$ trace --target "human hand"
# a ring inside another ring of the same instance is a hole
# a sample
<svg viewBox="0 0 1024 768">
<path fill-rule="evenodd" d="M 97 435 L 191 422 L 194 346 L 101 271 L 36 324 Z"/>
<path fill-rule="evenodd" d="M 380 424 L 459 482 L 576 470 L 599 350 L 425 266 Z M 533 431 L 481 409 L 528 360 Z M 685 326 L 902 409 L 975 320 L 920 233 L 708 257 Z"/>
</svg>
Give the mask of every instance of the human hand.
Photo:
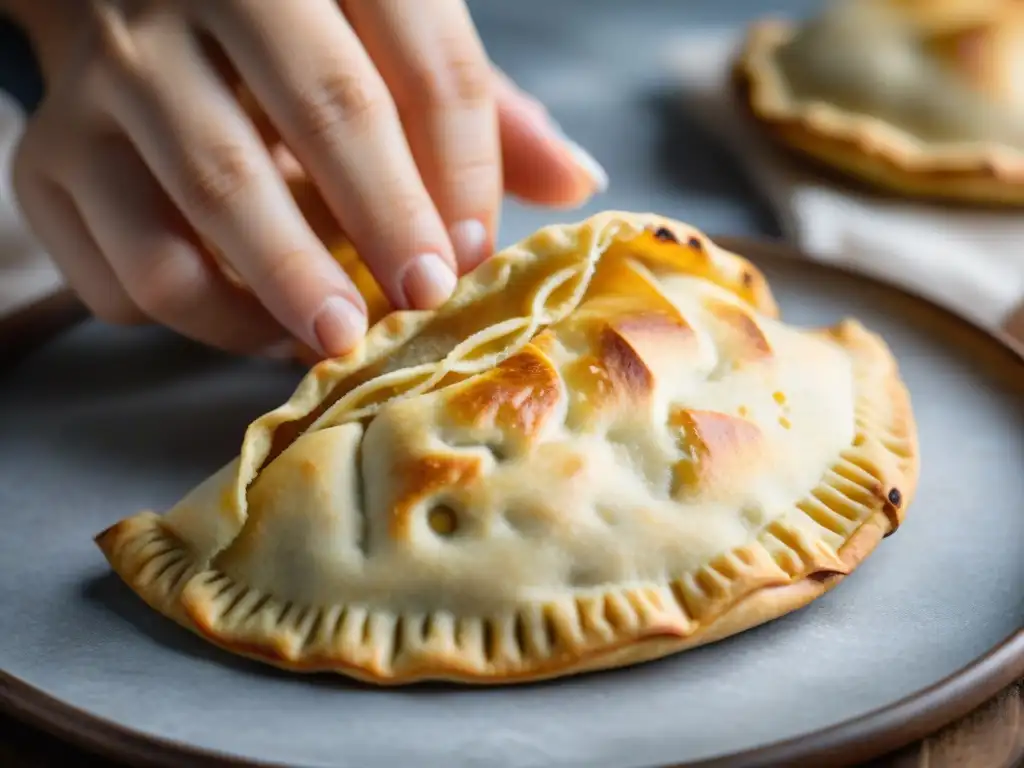
<svg viewBox="0 0 1024 768">
<path fill-rule="evenodd" d="M 274 158 L 278 142 L 296 158 L 394 308 L 431 308 L 445 301 L 460 275 L 490 256 L 503 190 L 540 204 L 577 205 L 604 185 L 603 173 L 577 147 L 560 136 L 542 108 L 491 67 L 462 0 L 290 0 L 6 0 L 36 43 L 48 85 L 46 98 L 29 123 L 15 159 L 14 184 L 27 221 L 81 298 L 99 318 L 122 325 L 155 321 L 202 342 L 237 352 L 254 352 L 291 336 L 327 355 L 344 354 L 366 331 L 366 304 L 351 280 L 304 218 Z M 218 267 L 214 251 L 250 290 L 237 286 Z M 237 98 L 242 91 L 252 96 L 249 110 Z"/>
</svg>

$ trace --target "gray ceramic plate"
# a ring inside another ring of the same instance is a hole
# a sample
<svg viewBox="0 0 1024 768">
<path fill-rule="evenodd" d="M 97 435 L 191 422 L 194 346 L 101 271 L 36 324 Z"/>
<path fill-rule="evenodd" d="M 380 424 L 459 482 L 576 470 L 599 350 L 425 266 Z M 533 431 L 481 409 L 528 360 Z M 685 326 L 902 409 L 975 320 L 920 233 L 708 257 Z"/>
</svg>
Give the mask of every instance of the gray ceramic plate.
<svg viewBox="0 0 1024 768">
<path fill-rule="evenodd" d="M 164 507 L 234 453 L 246 422 L 286 397 L 300 375 L 277 364 L 230 360 L 159 332 L 117 332 L 87 323 L 52 341 L 0 378 L 0 504 L 4 522 L 0 550 L 0 661 L 8 704 L 68 735 L 129 757 L 180 760 L 185 752 L 217 752 L 245 760 L 308 766 L 649 766 L 698 762 L 748 752 L 742 762 L 852 760 L 879 753 L 949 721 L 1024 672 L 1024 364 L 1013 352 L 956 320 L 891 288 L 786 258 L 751 244 L 740 247 L 766 270 L 789 320 L 819 325 L 853 313 L 886 335 L 900 361 L 919 417 L 923 468 L 919 494 L 901 531 L 886 540 L 851 578 L 805 610 L 723 642 L 651 664 L 550 683 L 496 690 L 431 686 L 379 691 L 332 677 L 294 677 L 222 653 L 151 612 L 111 574 L 90 537 L 142 506 Z"/>
</svg>

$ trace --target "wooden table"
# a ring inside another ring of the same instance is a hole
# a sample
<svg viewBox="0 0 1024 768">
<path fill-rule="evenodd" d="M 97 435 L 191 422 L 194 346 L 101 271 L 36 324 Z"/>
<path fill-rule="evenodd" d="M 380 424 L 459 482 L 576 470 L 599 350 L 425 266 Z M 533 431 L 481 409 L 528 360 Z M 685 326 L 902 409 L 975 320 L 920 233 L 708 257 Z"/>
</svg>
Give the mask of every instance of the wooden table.
<svg viewBox="0 0 1024 768">
<path fill-rule="evenodd" d="M 1021 681 L 963 719 L 949 726 L 933 736 L 877 761 L 863 768 L 1015 768 L 1024 765 L 1024 681 Z M 9 718 L 0 716 L 0 766 L 7 768 L 98 768 L 102 767 L 117 768 L 123 764 L 102 759 L 76 749 L 40 731 Z"/>
</svg>

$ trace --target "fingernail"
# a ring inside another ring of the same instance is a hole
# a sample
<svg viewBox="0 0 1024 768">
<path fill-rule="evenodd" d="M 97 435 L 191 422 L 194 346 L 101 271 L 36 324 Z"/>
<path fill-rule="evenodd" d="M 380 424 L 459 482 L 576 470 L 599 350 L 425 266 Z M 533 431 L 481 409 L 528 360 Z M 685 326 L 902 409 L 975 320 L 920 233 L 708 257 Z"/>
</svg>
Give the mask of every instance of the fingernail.
<svg viewBox="0 0 1024 768">
<path fill-rule="evenodd" d="M 479 220 L 462 220 L 451 226 L 449 232 L 455 251 L 457 260 L 463 273 L 470 271 L 481 263 L 488 255 L 488 235 L 486 227 Z"/>
<path fill-rule="evenodd" d="M 408 266 L 402 279 L 402 287 L 408 307 L 419 309 L 433 309 L 444 303 L 452 293 L 457 282 L 457 278 L 447 263 L 438 254 L 428 253 L 419 256 Z"/>
<path fill-rule="evenodd" d="M 541 106 L 534 108 L 524 107 L 524 111 L 528 112 L 536 130 L 554 136 L 567 150 L 573 159 L 577 167 L 591 180 L 595 193 L 605 192 L 609 185 L 609 177 L 606 171 L 593 155 L 579 144 L 568 136 L 563 128 L 554 117 Z"/>
<path fill-rule="evenodd" d="M 581 145 L 563 135 L 563 140 L 577 165 L 592 181 L 596 192 L 603 192 L 607 190 L 609 183 L 609 177 L 602 165 L 586 150 Z"/>
<path fill-rule="evenodd" d="M 558 122 L 539 102 L 534 105 L 530 103 L 530 98 L 523 96 L 523 112 L 529 114 L 529 119 L 534 125 L 535 130 L 552 135 L 565 146 L 578 167 L 591 181 L 596 193 L 605 192 L 609 185 L 609 177 L 606 171 L 593 155 L 572 139 L 568 135 Z"/>
<path fill-rule="evenodd" d="M 354 348 L 365 335 L 367 330 L 367 319 L 364 313 L 348 300 L 340 296 L 331 296 L 326 299 L 315 317 L 314 324 L 314 332 L 323 353 L 329 356 L 340 356 Z"/>
<path fill-rule="evenodd" d="M 569 152 L 578 168 L 591 180 L 596 194 L 606 191 L 609 185 L 609 178 L 607 172 L 594 156 L 575 141 L 569 137 L 559 123 L 549 114 L 545 116 L 548 124 L 564 145 Z"/>
</svg>

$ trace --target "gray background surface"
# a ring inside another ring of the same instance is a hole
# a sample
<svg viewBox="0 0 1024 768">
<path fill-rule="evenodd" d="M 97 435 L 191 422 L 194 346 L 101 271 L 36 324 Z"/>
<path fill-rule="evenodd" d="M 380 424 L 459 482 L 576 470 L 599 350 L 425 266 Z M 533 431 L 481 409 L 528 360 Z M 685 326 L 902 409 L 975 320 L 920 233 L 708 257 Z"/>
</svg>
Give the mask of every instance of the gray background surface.
<svg viewBox="0 0 1024 768">
<path fill-rule="evenodd" d="M 903 529 L 882 545 L 853 578 L 806 610 L 722 643 L 649 665 L 554 683 L 495 690 L 432 686 L 378 691 L 330 677 L 292 677 L 221 653 L 149 611 L 108 571 L 90 537 L 140 507 L 165 507 L 236 452 L 245 424 L 289 394 L 298 374 L 274 364 L 234 361 L 155 331 L 115 332 L 93 324 L 70 333 L 0 382 L 0 668 L 75 706 L 152 734 L 258 759 L 321 766 L 642 766 L 709 757 L 800 734 L 856 716 L 926 686 L 963 666 L 1024 624 L 1024 473 L 1024 404 L 999 382 L 983 353 L 957 341 L 955 330 L 930 315 L 908 314 L 896 294 L 812 269 L 765 265 L 789 320 L 822 324 L 852 312 L 886 335 L 902 363 L 920 420 L 924 468 L 920 492 Z M 799 10 L 814 3 L 694 2 L 659 0 L 476 0 L 471 5 L 495 60 L 548 103 L 567 131 L 603 161 L 614 179 L 612 189 L 573 218 L 604 207 L 657 210 L 715 232 L 774 234 L 775 225 L 727 156 L 666 102 L 663 77 L 654 67 L 661 42 L 691 26 L 732 24 L 778 6 Z M 564 216 L 509 204 L 503 241 Z"/>
<path fill-rule="evenodd" d="M 591 201 L 582 214 L 603 209 L 652 210 L 687 221 L 709 232 L 778 235 L 778 228 L 766 203 L 759 199 L 736 161 L 677 102 L 671 78 L 659 60 L 678 38 L 697 29 L 738 28 L 761 15 L 801 16 L 821 6 L 820 0 L 468 0 L 491 58 L 525 89 L 543 101 L 568 135 L 588 149 L 605 167 L 613 180 L 608 192 Z M 505 243 L 552 220 L 551 213 L 512 203 L 505 209 L 503 239 Z"/>
</svg>

